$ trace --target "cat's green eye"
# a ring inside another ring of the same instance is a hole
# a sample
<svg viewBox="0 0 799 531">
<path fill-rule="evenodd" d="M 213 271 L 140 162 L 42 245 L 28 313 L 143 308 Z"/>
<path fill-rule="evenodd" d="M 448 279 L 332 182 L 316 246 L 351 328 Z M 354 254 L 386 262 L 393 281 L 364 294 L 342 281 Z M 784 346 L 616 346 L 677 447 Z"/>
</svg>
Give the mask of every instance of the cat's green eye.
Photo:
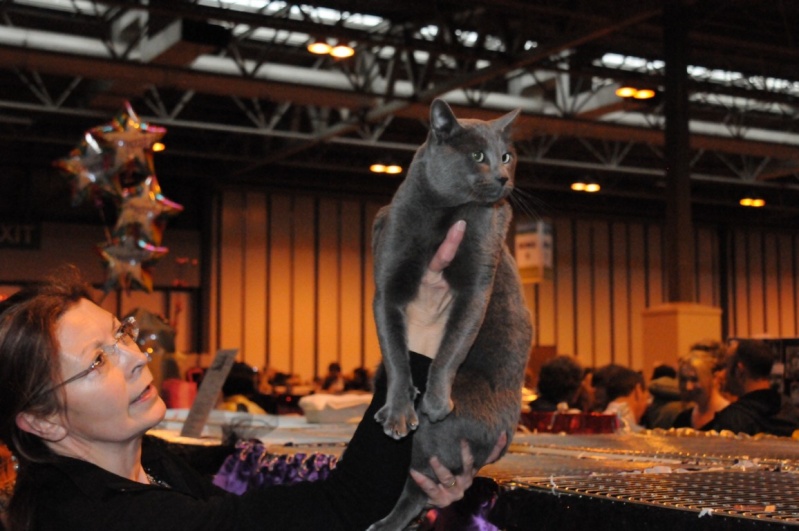
<svg viewBox="0 0 799 531">
<path fill-rule="evenodd" d="M 479 163 L 483 162 L 485 159 L 485 154 L 481 151 L 474 151 L 476 152 L 472 152 L 472 159 Z"/>
<path fill-rule="evenodd" d="M 503 164 L 508 164 L 511 162 L 512 156 L 510 153 L 505 153 L 502 155 L 502 159 L 501 159 Z"/>
</svg>

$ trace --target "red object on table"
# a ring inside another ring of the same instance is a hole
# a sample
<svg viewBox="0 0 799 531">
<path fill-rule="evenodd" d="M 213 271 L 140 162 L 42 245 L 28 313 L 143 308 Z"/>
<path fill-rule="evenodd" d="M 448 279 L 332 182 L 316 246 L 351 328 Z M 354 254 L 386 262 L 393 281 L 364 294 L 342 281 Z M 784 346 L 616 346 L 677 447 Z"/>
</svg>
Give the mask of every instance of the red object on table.
<svg viewBox="0 0 799 531">
<path fill-rule="evenodd" d="M 592 434 L 606 434 L 615 433 L 618 428 L 618 416 L 596 413 L 567 413 L 531 411 L 521 413 L 520 424 L 532 431 L 542 433 Z"/>
</svg>

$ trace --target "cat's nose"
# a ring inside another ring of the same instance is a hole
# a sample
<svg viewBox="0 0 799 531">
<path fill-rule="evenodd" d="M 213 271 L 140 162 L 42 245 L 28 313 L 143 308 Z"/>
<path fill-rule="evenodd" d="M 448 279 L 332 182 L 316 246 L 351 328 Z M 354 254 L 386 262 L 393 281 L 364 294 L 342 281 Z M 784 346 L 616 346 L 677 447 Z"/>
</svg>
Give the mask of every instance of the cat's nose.
<svg viewBox="0 0 799 531">
<path fill-rule="evenodd" d="M 503 186 L 507 183 L 509 179 L 506 177 L 498 177 L 497 180 L 501 186 Z"/>
</svg>

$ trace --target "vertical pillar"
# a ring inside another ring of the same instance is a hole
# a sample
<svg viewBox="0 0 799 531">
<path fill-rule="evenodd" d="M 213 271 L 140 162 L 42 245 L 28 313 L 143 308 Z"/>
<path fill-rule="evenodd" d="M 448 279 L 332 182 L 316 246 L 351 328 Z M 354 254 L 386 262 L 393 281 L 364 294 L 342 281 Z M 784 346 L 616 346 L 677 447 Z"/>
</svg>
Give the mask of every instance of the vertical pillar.
<svg viewBox="0 0 799 531">
<path fill-rule="evenodd" d="M 721 341 L 721 321 L 722 309 L 693 303 L 675 302 L 647 308 L 642 313 L 643 364 L 642 368 L 646 377 L 650 376 L 656 363 L 667 363 L 676 367 L 679 357 L 688 353 L 691 345 L 702 340 L 714 340 Z"/>
<path fill-rule="evenodd" d="M 666 247 L 667 297 L 669 302 L 690 302 L 695 300 L 695 293 L 693 263 L 694 233 L 692 224 L 689 155 L 689 114 L 686 82 L 687 70 L 687 39 L 690 16 L 684 0 L 670 0 L 663 2 L 664 10 L 665 102 L 665 143 L 667 207 L 666 212 Z"/>
</svg>

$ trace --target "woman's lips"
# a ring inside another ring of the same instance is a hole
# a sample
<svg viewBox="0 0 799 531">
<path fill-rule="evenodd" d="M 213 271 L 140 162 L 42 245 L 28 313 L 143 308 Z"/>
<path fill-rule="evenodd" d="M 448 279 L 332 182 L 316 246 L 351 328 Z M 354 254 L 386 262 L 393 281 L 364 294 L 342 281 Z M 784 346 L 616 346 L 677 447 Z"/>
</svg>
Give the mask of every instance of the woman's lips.
<svg viewBox="0 0 799 531">
<path fill-rule="evenodd" d="M 154 393 L 154 388 L 152 384 L 148 384 L 148 386 L 143 390 L 141 394 L 136 397 L 132 402 L 132 404 L 145 401 L 151 397 Z"/>
</svg>

